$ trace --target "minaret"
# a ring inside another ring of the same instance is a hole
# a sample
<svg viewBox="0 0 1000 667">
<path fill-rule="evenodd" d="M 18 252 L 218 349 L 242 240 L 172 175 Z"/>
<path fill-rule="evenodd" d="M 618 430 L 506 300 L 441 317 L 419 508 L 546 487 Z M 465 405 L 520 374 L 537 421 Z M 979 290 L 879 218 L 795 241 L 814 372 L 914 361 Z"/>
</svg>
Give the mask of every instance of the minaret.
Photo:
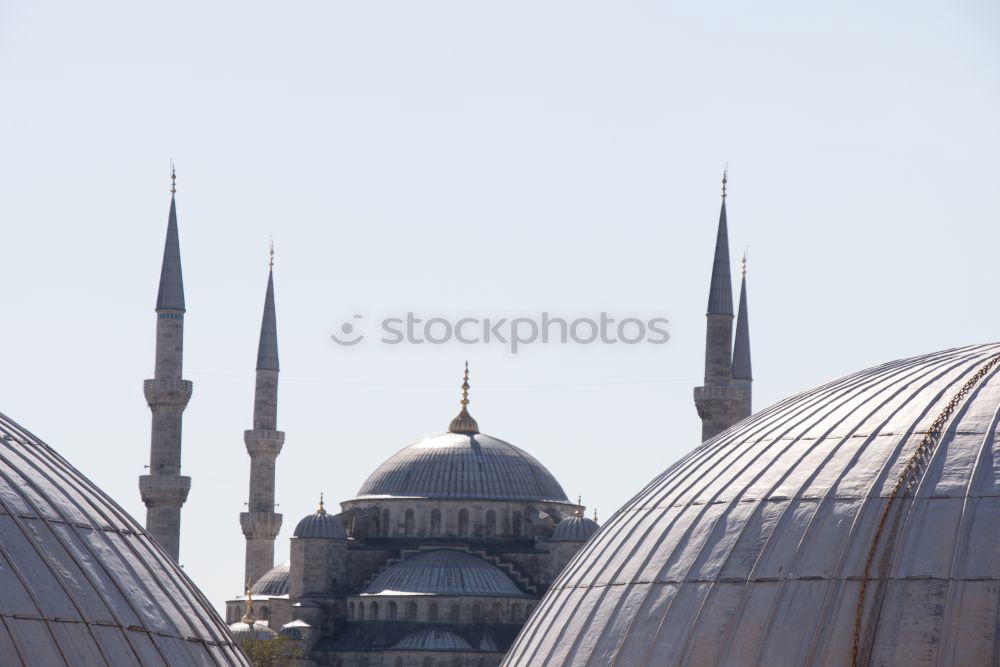
<svg viewBox="0 0 1000 667">
<path fill-rule="evenodd" d="M 752 375 L 747 298 L 747 258 L 745 252 L 741 264 L 742 278 L 736 328 L 732 367 L 732 385 L 741 391 L 741 399 L 736 417 L 738 421 L 744 419 L 752 414 Z"/>
<path fill-rule="evenodd" d="M 707 440 L 735 423 L 740 399 L 739 391 L 731 385 L 732 365 L 733 304 L 728 241 L 726 202 L 727 172 L 724 172 L 722 183 L 722 201 L 716 241 L 707 312 L 707 319 L 704 386 L 695 388 L 694 395 L 697 411 L 703 423 L 702 439 Z"/>
<path fill-rule="evenodd" d="M 182 415 L 192 393 L 192 382 L 182 379 L 183 331 L 185 307 L 175 202 L 176 176 L 172 167 L 171 203 L 156 306 L 157 320 L 154 378 L 144 381 L 144 393 L 152 414 L 151 448 L 149 474 L 139 477 L 140 496 L 147 508 L 146 529 L 176 562 L 179 554 L 180 511 L 190 489 L 190 477 L 180 475 Z"/>
<path fill-rule="evenodd" d="M 275 463 L 283 445 L 285 434 L 276 428 L 277 399 L 279 367 L 273 281 L 273 263 L 274 253 L 272 244 L 269 261 L 269 271 L 257 354 L 253 428 L 244 432 L 244 440 L 251 462 L 248 504 L 248 511 L 240 514 L 240 524 L 246 539 L 245 566 L 245 579 L 255 582 L 274 566 L 274 541 L 281 527 L 282 515 L 275 513 Z"/>
</svg>

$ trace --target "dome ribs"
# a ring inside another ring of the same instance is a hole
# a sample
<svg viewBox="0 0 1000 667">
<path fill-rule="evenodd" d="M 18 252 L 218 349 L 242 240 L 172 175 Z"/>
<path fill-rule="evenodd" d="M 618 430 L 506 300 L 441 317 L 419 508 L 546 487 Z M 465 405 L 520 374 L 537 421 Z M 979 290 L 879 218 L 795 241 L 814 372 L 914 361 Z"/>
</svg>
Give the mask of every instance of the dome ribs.
<svg viewBox="0 0 1000 667">
<path fill-rule="evenodd" d="M 980 366 L 1000 352 L 1000 345 L 960 347 L 873 367 L 788 398 L 698 447 L 658 476 L 613 516 L 561 573 L 507 655 L 504 664 L 717 664 L 737 659 L 748 664 L 841 664 L 850 660 L 852 627 L 866 550 L 889 492 L 929 420 Z M 939 664 L 981 664 L 995 661 L 1000 561 L 996 561 L 996 524 L 1000 519 L 1000 473 L 993 469 L 995 432 L 1000 426 L 1000 370 L 972 389 L 941 432 L 941 443 L 920 461 L 919 476 L 902 508 L 896 554 L 885 573 L 882 619 L 872 637 L 871 661 L 903 665 L 930 659 Z"/>
</svg>

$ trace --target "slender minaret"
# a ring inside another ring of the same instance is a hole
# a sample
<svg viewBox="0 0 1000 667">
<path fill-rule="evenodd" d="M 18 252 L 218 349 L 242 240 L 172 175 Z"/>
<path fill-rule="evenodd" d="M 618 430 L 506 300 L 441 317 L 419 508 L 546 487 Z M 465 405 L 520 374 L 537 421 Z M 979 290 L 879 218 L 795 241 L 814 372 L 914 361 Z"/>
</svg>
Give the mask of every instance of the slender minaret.
<svg viewBox="0 0 1000 667">
<path fill-rule="evenodd" d="M 272 244 L 269 261 L 269 271 L 257 354 L 253 428 L 244 432 L 244 440 L 251 462 L 248 505 L 248 511 L 240 514 L 241 528 L 246 538 L 245 579 L 255 583 L 274 566 L 274 541 L 281 527 L 282 515 L 275 513 L 275 463 L 283 445 L 285 434 L 277 430 L 276 421 L 279 366 L 273 281 L 273 263 L 274 253 Z"/>
<path fill-rule="evenodd" d="M 180 257 L 175 199 L 177 175 L 171 169 L 171 197 L 166 238 L 156 306 L 157 320 L 154 378 L 144 381 L 144 394 L 152 412 L 151 447 L 149 473 L 139 477 L 140 496 L 147 508 L 146 529 L 176 562 L 179 554 L 180 512 L 190 489 L 191 478 L 181 475 L 182 414 L 192 394 L 192 382 L 182 379 L 183 335 L 185 304 Z"/>
<path fill-rule="evenodd" d="M 735 423 L 741 394 L 732 384 L 733 303 L 729 254 L 726 204 L 727 172 L 724 172 L 722 183 L 722 201 L 715 248 L 707 313 L 706 345 L 704 386 L 695 388 L 694 395 L 697 411 L 703 423 L 702 438 L 707 440 Z"/>
<path fill-rule="evenodd" d="M 752 375 L 749 328 L 747 297 L 747 258 L 745 252 L 741 264 L 742 277 L 736 328 L 732 367 L 732 384 L 742 393 L 736 418 L 738 422 L 752 414 Z"/>
</svg>

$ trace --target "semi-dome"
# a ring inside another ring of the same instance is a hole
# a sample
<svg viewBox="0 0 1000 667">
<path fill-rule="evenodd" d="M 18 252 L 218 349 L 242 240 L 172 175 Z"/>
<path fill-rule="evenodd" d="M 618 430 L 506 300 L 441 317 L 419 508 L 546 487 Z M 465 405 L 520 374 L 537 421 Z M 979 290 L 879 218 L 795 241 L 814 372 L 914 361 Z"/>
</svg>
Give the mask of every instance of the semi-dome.
<svg viewBox="0 0 1000 667">
<path fill-rule="evenodd" d="M 327 513 L 321 497 L 318 509 L 312 514 L 306 516 L 297 524 L 292 537 L 301 538 L 324 539 L 348 539 L 347 533 L 341 521 L 334 516 Z"/>
<path fill-rule="evenodd" d="M 671 466 L 617 512 L 559 576 L 507 655 L 506 665 L 707 664 L 819 665 L 848 664 L 998 664 L 1000 594 L 1000 443 L 1000 344 L 955 349 L 880 365 L 786 399 L 710 439 Z"/>
<path fill-rule="evenodd" d="M 143 528 L 108 496 L 46 444 L 4 415 L 0 415 L 0 630 L 4 664 L 71 665 L 207 664 L 242 665 L 249 664 L 204 596 Z"/>
<path fill-rule="evenodd" d="M 287 595 L 289 591 L 289 570 L 290 564 L 286 562 L 276 566 L 265 574 L 253 584 L 251 591 L 252 595 L 259 597 L 273 597 Z"/>
<path fill-rule="evenodd" d="M 528 453 L 506 442 L 482 433 L 448 433 L 424 439 L 401 450 L 382 464 L 364 483 L 358 492 L 358 497 L 411 497 L 445 499 L 481 499 L 568 502 L 563 489 L 550 472 Z"/>
<path fill-rule="evenodd" d="M 421 629 L 410 633 L 399 640 L 390 650 L 425 651 L 473 651 L 473 647 L 462 637 L 450 629 L 443 627 L 433 627 Z"/>
<path fill-rule="evenodd" d="M 509 577 L 496 566 L 472 554 L 455 550 L 443 549 L 423 552 L 389 566 L 366 587 L 362 594 L 366 596 L 379 595 L 395 596 L 404 595 L 479 596 L 521 596 L 525 595 Z"/>
<path fill-rule="evenodd" d="M 554 541 L 585 541 L 589 539 L 599 530 L 599 526 L 596 521 L 587 517 L 580 515 L 573 515 L 561 521 L 556 525 L 549 540 Z"/>
</svg>

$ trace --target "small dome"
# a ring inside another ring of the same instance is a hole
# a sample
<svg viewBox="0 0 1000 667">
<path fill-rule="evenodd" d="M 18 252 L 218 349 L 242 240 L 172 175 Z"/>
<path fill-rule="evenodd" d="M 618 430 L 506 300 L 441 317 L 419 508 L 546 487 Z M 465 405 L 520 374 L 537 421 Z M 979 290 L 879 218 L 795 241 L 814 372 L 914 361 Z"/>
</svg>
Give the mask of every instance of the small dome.
<svg viewBox="0 0 1000 667">
<path fill-rule="evenodd" d="M 0 619 L 0 663 L 77 666 L 155 664 L 250 664 L 230 637 L 225 624 L 191 580 L 131 516 L 48 445 L 0 413 Z"/>
<path fill-rule="evenodd" d="M 340 520 L 326 512 L 321 501 L 319 507 L 316 512 L 303 518 L 297 525 L 293 533 L 293 537 L 300 538 L 325 539 L 348 539 L 346 531 Z"/>
<path fill-rule="evenodd" d="M 432 627 L 418 630 L 406 635 L 392 646 L 390 650 L 433 651 L 474 651 L 473 647 L 462 637 L 450 629 L 442 627 Z"/>
<path fill-rule="evenodd" d="M 390 566 L 381 573 L 365 589 L 361 595 L 424 595 L 521 596 L 525 595 L 506 574 L 494 565 L 470 553 L 454 550 L 436 550 L 421 553 Z"/>
<path fill-rule="evenodd" d="M 275 567 L 266 573 L 252 586 L 251 590 L 252 596 L 263 597 L 273 597 L 287 595 L 289 591 L 289 563 L 286 562 Z"/>
<path fill-rule="evenodd" d="M 228 626 L 231 636 L 238 642 L 249 640 L 265 640 L 277 638 L 278 634 L 261 621 L 255 621 L 251 623 L 243 621 L 239 621 Z"/>
<path fill-rule="evenodd" d="M 586 541 L 598 531 L 599 525 L 593 520 L 584 516 L 573 515 L 564 519 L 556 525 L 550 538 L 551 541 Z"/>
<path fill-rule="evenodd" d="M 358 497 L 410 497 L 546 501 L 567 502 L 567 498 L 561 486 L 547 469 L 529 454 L 506 442 L 482 433 L 449 433 L 422 440 L 402 450 L 383 463 L 364 483 L 358 493 Z"/>
<path fill-rule="evenodd" d="M 504 665 L 715 664 L 808 665 L 986 665 L 1000 662 L 1000 627 L 996 620 L 1000 570 L 1000 454 L 1000 344 L 960 348 L 887 363 L 831 382 L 776 403 L 706 441 L 665 470 L 613 515 L 558 577 L 504 659 Z"/>
<path fill-rule="evenodd" d="M 302 620 L 294 620 L 282 626 L 279 632 L 280 636 L 285 637 L 291 640 L 303 640 L 305 637 L 304 632 L 312 628 L 310 624 Z"/>
</svg>

